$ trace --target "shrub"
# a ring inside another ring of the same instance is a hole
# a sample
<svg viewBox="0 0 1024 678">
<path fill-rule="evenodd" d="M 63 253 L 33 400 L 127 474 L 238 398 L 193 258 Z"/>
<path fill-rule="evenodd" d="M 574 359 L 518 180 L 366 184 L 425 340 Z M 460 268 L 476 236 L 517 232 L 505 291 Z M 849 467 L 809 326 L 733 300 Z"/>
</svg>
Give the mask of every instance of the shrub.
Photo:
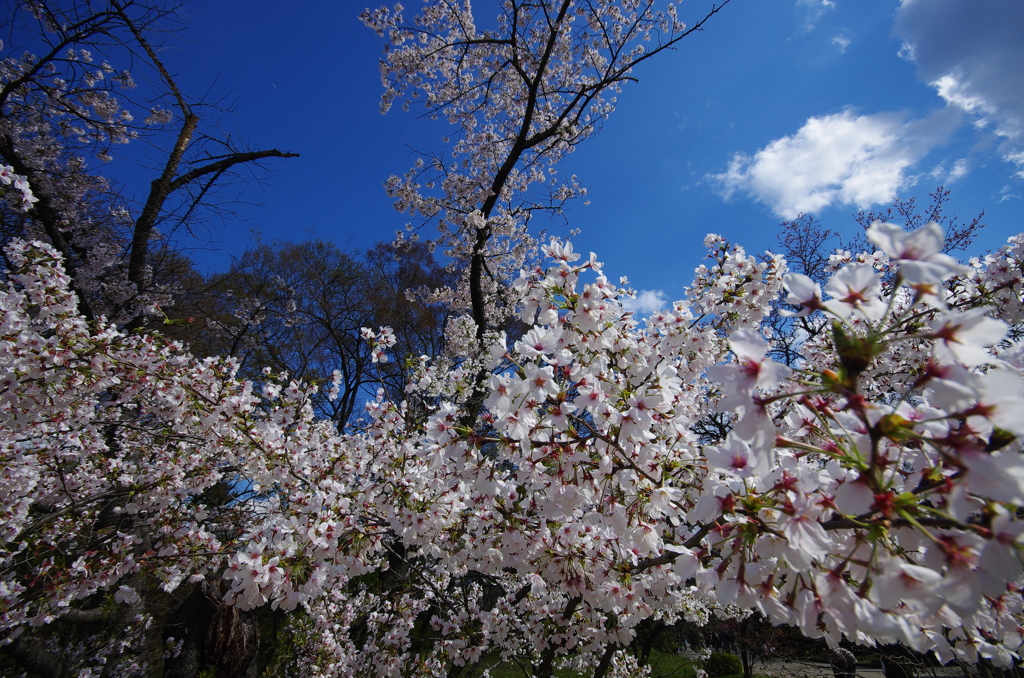
<svg viewBox="0 0 1024 678">
<path fill-rule="evenodd" d="M 705 663 L 705 670 L 710 678 L 719 678 L 743 673 L 743 667 L 740 658 L 736 655 L 724 652 L 713 652 Z"/>
</svg>

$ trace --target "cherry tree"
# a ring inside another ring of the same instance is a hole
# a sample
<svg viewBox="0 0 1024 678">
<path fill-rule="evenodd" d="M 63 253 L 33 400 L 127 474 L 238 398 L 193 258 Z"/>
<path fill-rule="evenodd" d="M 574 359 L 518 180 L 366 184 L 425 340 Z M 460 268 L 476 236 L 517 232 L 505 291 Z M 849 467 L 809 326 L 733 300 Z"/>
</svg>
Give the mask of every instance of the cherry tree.
<svg viewBox="0 0 1024 678">
<path fill-rule="evenodd" d="M 518 305 L 532 328 L 513 347 L 495 344 L 484 414 L 476 428 L 461 425 L 458 390 L 422 424 L 405 418 L 405 405 L 380 399 L 369 404 L 367 429 L 346 435 L 311 416 L 310 389 L 269 373 L 260 392 L 232 376 L 230 363 L 193 360 L 178 347 L 84 322 L 52 249 L 18 244 L 8 255 L 17 263 L 5 300 L 6 427 L 7 526 L 4 624 L 9 634 L 87 612 L 99 595 L 130 606 L 143 572 L 172 589 L 186 579 L 223 573 L 234 606 L 306 610 L 293 618 L 292 633 L 307 639 L 295 658 L 307 671 L 324 675 L 449 673 L 494 656 L 518 659 L 542 676 L 575 657 L 603 674 L 629 668 L 622 649 L 644 618 L 690 619 L 751 607 L 810 636 L 864 643 L 898 642 L 945 659 L 1012 661 L 1020 642 L 1020 525 L 1014 513 L 1024 498 L 1017 415 L 1024 393 L 1020 344 L 1003 337 L 1021 315 L 1021 239 L 965 268 L 942 254 L 936 226 L 910 233 L 878 223 L 867 234 L 880 249 L 843 262 L 823 289 L 774 260 L 760 261 L 712 236 L 714 265 L 698 271 L 687 299 L 639 324 L 621 305 L 621 291 L 607 281 L 594 257 L 582 261 L 564 241 L 545 246 L 550 267 L 520 276 Z M 801 350 L 805 360 L 792 370 L 771 362 L 759 327 L 777 293 L 833 327 Z M 729 411 L 737 422 L 722 445 L 701 446 L 691 428 L 711 410 Z M 227 476 L 245 490 L 229 503 L 207 504 L 203 492 Z M 366 331 L 375 351 L 388 352 L 391 334 Z"/>
<path fill-rule="evenodd" d="M 864 252 L 836 251 L 819 280 L 791 271 L 782 255 L 753 256 L 717 234 L 704 239 L 710 255 L 678 303 L 641 321 L 622 306 L 632 292 L 612 284 L 595 255 L 581 256 L 568 240 L 551 239 L 530 255 L 521 240 L 536 170 L 549 183 L 551 162 L 610 110 L 602 100 L 629 70 L 580 84 L 610 63 L 634 65 L 654 49 L 633 46 L 646 32 L 659 50 L 686 32 L 669 9 L 656 15 L 653 3 L 507 2 L 499 23 L 508 37 L 475 30 L 467 4 L 427 3 L 420 18 L 405 25 L 396 10 L 367 13 L 367 21 L 392 35 L 384 70 L 427 97 L 427 111 L 456 117 L 465 165 L 432 167 L 445 173 L 440 195 L 421 197 L 415 176 L 392 183 L 425 217 L 439 216 L 445 246 L 467 258 L 465 321 L 450 323 L 449 355 L 412 360 L 401 398 L 381 387 L 358 428 L 345 431 L 313 414 L 314 393 L 339 394 L 342 375 L 311 385 L 267 368 L 257 383 L 239 379 L 232 359 L 196 359 L 181 345 L 84 316 L 58 248 L 21 239 L 10 242 L 0 330 L 2 358 L 0 625 L 6 652 L 36 673 L 137 675 L 177 658 L 184 641 L 172 631 L 155 653 L 153 594 L 201 581 L 239 613 L 267 606 L 288 616 L 288 669 L 303 675 L 471 675 L 504 659 L 545 678 L 567 665 L 600 678 L 644 673 L 626 649 L 643 622 L 737 617 L 752 609 L 828 643 L 899 643 L 941 659 L 1013 665 L 1022 646 L 1022 462 L 1024 234 L 998 251 L 961 265 L 946 253 L 939 225 L 870 223 Z M 818 331 L 789 346 L 789 365 L 771 359 L 778 299 Z M 375 365 L 394 364 L 395 333 L 387 327 L 362 329 Z M 63 623 L 114 615 L 125 620 L 119 636 L 64 631 Z M 508 295 L 491 311 L 476 296 L 505 275 L 515 275 Z M 32 182 L 11 176 L 17 206 L 30 207 Z M 515 313 L 524 331 L 511 339 L 496 329 L 503 314 Z M 696 426 L 712 416 L 723 422 L 721 440 L 703 438 Z M 532 76 L 562 73 L 566 88 Z M 442 72 L 455 89 L 442 98 Z"/>
<path fill-rule="evenodd" d="M 12 4 L 8 19 L 16 43 L 2 46 L 7 55 L 0 62 L 0 160 L 29 181 L 36 201 L 24 216 L 9 212 L 3 217 L 7 237 L 45 238 L 63 255 L 84 316 L 91 318 L 102 315 L 139 328 L 157 304 L 167 301 L 167 287 L 154 272 L 161 238 L 182 225 L 191 225 L 200 209 L 215 193 L 216 184 L 241 167 L 276 157 L 293 157 L 295 153 L 240 148 L 203 119 L 220 115 L 216 107 L 184 93 L 158 54 L 163 27 L 174 18 L 175 7 L 134 0 L 112 0 L 105 2 L 35 0 Z M 139 138 L 169 149 L 154 161 L 158 168 L 136 208 L 94 169 L 95 164 L 110 160 L 117 147 Z M 136 73 L 115 65 L 130 62 Z M 136 77 L 148 85 L 137 88 Z"/>
<path fill-rule="evenodd" d="M 24 629 L 87 613 L 97 595 L 128 606 L 138 598 L 133 578 L 145 573 L 172 589 L 186 579 L 223 572 L 235 607 L 303 608 L 292 631 L 311 639 L 295 658 L 307 671 L 325 675 L 454 673 L 496 654 L 528 663 L 535 674 L 549 675 L 558 661 L 583 658 L 600 675 L 630 669 L 623 653 L 639 622 L 653 616 L 699 620 L 711 609 L 753 608 L 812 637 L 868 643 L 898 642 L 945 659 L 1011 663 L 1020 644 L 1020 526 L 1015 510 L 1024 500 L 1019 437 L 1024 363 L 1014 329 L 1021 321 L 1023 237 L 965 267 L 943 253 L 941 230 L 931 223 L 913 232 L 878 222 L 866 232 L 876 251 L 832 256 L 833 275 L 823 287 L 772 257 L 759 260 L 713 235 L 707 239 L 714 265 L 699 268 L 685 300 L 639 324 L 592 256 L 583 260 L 566 241 L 545 245 L 548 267 L 523 272 L 513 289 L 528 331 L 513 345 L 490 345 L 488 393 L 478 425 L 466 426 L 461 415 L 474 374 L 460 368 L 410 381 L 409 392 L 441 383 L 446 397 L 425 423 L 405 418 L 406 405 L 380 398 L 369 404 L 367 429 L 346 435 L 311 416 L 310 389 L 268 372 L 261 391 L 233 377 L 231 363 L 193 360 L 180 348 L 84 321 L 55 253 L 43 245 L 13 244 L 5 303 L 6 563 L 3 622 L 14 647 Z M 770 361 L 761 327 L 779 293 L 802 314 L 831 326 L 801 347 L 802 361 L 790 368 Z M 701 446 L 692 424 L 713 410 L 730 413 L 735 423 L 723 443 Z M 229 476 L 240 494 L 228 503 L 205 504 L 204 491 Z M 395 340 L 389 331 L 364 331 L 376 355 L 385 356 Z"/>
<path fill-rule="evenodd" d="M 5 18 L 11 30 L 0 61 L 0 206 L 0 236 L 5 244 L 40 239 L 60 253 L 67 282 L 82 318 L 106 327 L 104 318 L 129 329 L 142 327 L 175 288 L 166 263 L 176 257 L 165 237 L 179 227 L 193 228 L 198 213 L 215 198 L 217 186 L 239 169 L 276 157 L 289 157 L 295 154 L 237 147 L 216 125 L 223 112 L 216 106 L 182 92 L 159 54 L 164 29 L 175 22 L 176 6 L 134 1 L 86 2 L 42 0 L 9 5 Z M 5 652 L 15 653 L 38 673 L 56 675 L 97 648 L 95 657 L 106 656 L 125 638 L 150 642 L 143 624 L 110 618 L 98 607 L 59 616 L 72 631 L 49 634 L 45 629 L 12 643 Z M 158 169 L 139 197 L 102 176 L 96 166 L 112 159 L 118 146 L 140 139 L 155 149 L 152 159 Z M 107 431 L 113 441 L 120 426 L 134 426 L 130 407 L 108 424 Z M 100 493 L 107 514 L 125 503 L 121 493 Z M 117 401 L 117 381 L 105 384 L 106 393 L 97 402 Z M 57 541 L 56 552 L 70 558 L 79 548 Z M 6 269 L 18 271 L 25 264 L 13 254 Z M 119 626 L 136 628 L 141 634 L 119 636 Z M 49 500 L 30 501 L 33 511 L 45 510 Z M 151 539 L 141 527 L 137 537 Z M 115 64 L 131 64 L 132 73 Z M 173 596 L 159 604 L 174 605 Z"/>
<path fill-rule="evenodd" d="M 612 111 L 622 84 L 635 80 L 634 68 L 698 31 L 729 2 L 713 4 L 707 14 L 689 26 L 682 22 L 673 3 L 563 0 L 559 1 L 505 0 L 496 20 L 481 28 L 468 2 L 429 2 L 410 20 L 401 5 L 364 12 L 362 21 L 388 40 L 380 69 L 385 87 L 381 111 L 387 111 L 396 101 L 430 118 L 443 118 L 456 127 L 449 153 L 428 154 L 403 177 L 394 176 L 386 184 L 398 210 L 435 222 L 439 243 L 449 255 L 469 263 L 464 284 L 456 297 L 470 311 L 477 340 L 511 312 L 501 284 L 516 273 L 534 244 L 526 229 L 531 216 L 537 210 L 558 210 L 566 201 L 586 193 L 574 177 L 560 179 L 554 166 L 580 143 L 596 133 Z"/>
<path fill-rule="evenodd" d="M 761 263 L 711 237 L 717 265 L 699 272 L 687 300 L 637 326 L 593 258 L 582 262 L 566 242 L 546 246 L 552 266 L 519 279 L 520 307 L 534 327 L 509 351 L 497 344 L 482 429 L 461 426 L 457 401 L 441 407 L 421 431 L 405 430 L 402 405 L 381 401 L 370 408 L 376 424 L 357 440 L 371 445 L 376 478 L 359 468 L 360 491 L 340 501 L 349 542 L 361 555 L 342 567 L 357 572 L 384 567 L 392 576 L 353 590 L 329 585 L 330 595 L 316 603 L 285 577 L 273 586 L 246 557 L 238 555 L 228 573 L 240 605 L 305 603 L 314 613 L 302 622 L 304 633 L 322 633 L 311 664 L 344 673 L 451 670 L 496 651 L 532 663 L 534 674 L 548 674 L 557 656 L 587 656 L 603 675 L 640 620 L 656 615 L 701 615 L 710 604 L 757 608 L 774 622 L 791 624 L 809 636 L 871 644 L 898 642 L 947 660 L 1011 662 L 1021 642 L 1019 504 L 1024 498 L 1016 416 L 1024 396 L 1019 344 L 1002 338 L 1021 317 L 1020 238 L 966 269 L 941 253 L 941 235 L 933 224 L 908 234 L 897 226 L 875 224 L 867 234 L 879 249 L 847 263 L 841 254 L 825 290 L 773 260 Z M 789 301 L 833 328 L 803 350 L 804 359 L 795 370 L 771 362 L 759 328 L 773 296 L 784 287 Z M 701 447 L 691 429 L 694 420 L 714 408 L 731 412 L 737 423 L 721 445 Z M 260 544 L 284 540 L 276 555 L 310 548 L 302 526 L 282 532 L 277 522 L 259 532 Z M 389 497 L 375 520 L 349 513 L 357 500 L 365 507 L 381 491 Z M 992 318 L 985 307 L 1001 299 Z"/>
</svg>

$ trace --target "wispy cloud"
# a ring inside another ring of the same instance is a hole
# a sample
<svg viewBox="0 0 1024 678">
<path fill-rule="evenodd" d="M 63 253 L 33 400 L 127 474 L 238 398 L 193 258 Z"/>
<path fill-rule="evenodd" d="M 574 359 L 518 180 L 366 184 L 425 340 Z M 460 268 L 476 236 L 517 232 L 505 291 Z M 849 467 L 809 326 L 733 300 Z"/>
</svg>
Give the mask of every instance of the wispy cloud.
<svg viewBox="0 0 1024 678">
<path fill-rule="evenodd" d="M 733 156 L 726 171 L 709 177 L 726 200 L 738 193 L 744 193 L 767 205 L 779 216 L 790 219 L 801 213 L 813 213 L 833 205 L 853 205 L 861 209 L 891 201 L 902 187 L 912 182 L 907 172 L 933 148 L 946 140 L 956 121 L 943 114 L 908 121 L 896 114 L 856 115 L 848 110 L 837 114 L 809 118 L 795 134 L 777 139 L 752 155 L 738 153 Z"/>
<path fill-rule="evenodd" d="M 805 9 L 805 11 L 811 12 L 819 16 L 827 10 L 832 10 L 836 9 L 836 4 L 835 0 L 797 0 L 797 6 Z"/>
<path fill-rule="evenodd" d="M 897 53 L 898 57 L 907 61 L 913 62 L 915 59 L 915 55 L 913 45 L 908 43 L 904 42 L 901 46 Z"/>
<path fill-rule="evenodd" d="M 896 19 L 896 32 L 905 42 L 900 54 L 916 64 L 919 78 L 931 85 L 948 105 L 967 114 L 976 127 L 997 136 L 1002 159 L 1017 165 L 1019 171 L 1024 171 L 1024 67 L 1024 4 L 1018 0 L 989 0 L 967 3 L 957 0 L 903 0 Z"/>
<path fill-rule="evenodd" d="M 1001 188 L 999 195 L 1000 196 L 998 202 L 1001 203 L 1006 202 L 1010 200 L 1019 200 L 1021 196 L 1017 194 L 1013 193 L 1013 189 L 1010 185 L 1006 185 Z"/>
<path fill-rule="evenodd" d="M 935 182 L 945 186 L 954 183 L 968 174 L 970 166 L 966 157 L 955 160 L 951 168 L 947 168 L 946 163 L 941 163 L 926 174 Z"/>
<path fill-rule="evenodd" d="M 808 32 L 813 30 L 818 22 L 827 11 L 836 9 L 836 4 L 835 0 L 796 0 L 796 7 L 798 12 L 802 15 L 803 29 Z"/>
<path fill-rule="evenodd" d="M 642 290 L 637 295 L 635 299 L 623 299 L 623 306 L 627 311 L 631 311 L 637 316 L 643 317 L 664 309 L 668 306 L 667 298 L 664 292 L 660 290 Z"/>
<path fill-rule="evenodd" d="M 840 53 L 845 53 L 848 47 L 851 43 L 851 39 L 841 34 L 833 37 L 831 41 L 836 47 Z"/>
</svg>

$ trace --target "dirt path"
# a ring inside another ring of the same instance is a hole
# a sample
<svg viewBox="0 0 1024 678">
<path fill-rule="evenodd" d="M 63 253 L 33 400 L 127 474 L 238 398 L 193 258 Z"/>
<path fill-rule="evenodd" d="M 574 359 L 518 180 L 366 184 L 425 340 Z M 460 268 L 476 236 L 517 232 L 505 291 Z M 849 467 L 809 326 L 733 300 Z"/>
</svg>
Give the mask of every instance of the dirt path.
<svg viewBox="0 0 1024 678">
<path fill-rule="evenodd" d="M 773 661 L 755 664 L 754 674 L 766 675 L 776 678 L 832 678 L 833 674 L 830 665 L 816 662 L 796 661 Z M 883 678 L 884 674 L 881 669 L 869 668 L 858 666 L 856 674 L 858 678 Z"/>
</svg>

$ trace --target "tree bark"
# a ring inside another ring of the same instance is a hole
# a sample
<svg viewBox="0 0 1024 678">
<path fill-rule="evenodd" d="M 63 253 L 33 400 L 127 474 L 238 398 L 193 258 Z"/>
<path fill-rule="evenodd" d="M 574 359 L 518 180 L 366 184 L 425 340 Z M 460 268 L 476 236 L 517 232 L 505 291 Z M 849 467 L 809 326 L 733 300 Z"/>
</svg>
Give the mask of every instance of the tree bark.
<svg viewBox="0 0 1024 678">
<path fill-rule="evenodd" d="M 165 636 L 181 642 L 180 652 L 165 662 L 164 678 L 198 678 L 201 672 L 212 672 L 218 678 L 256 678 L 258 668 L 256 660 L 259 644 L 259 626 L 253 614 L 224 603 L 219 588 L 204 581 L 194 589 L 166 623 Z"/>
<path fill-rule="evenodd" d="M 58 656 L 47 651 L 41 643 L 35 642 L 23 635 L 1 650 L 10 657 L 21 667 L 44 678 L 64 678 L 65 672 L 65 666 Z"/>
<path fill-rule="evenodd" d="M 855 678 L 857 661 L 855 655 L 844 648 L 836 648 L 830 652 L 830 662 L 834 678 Z"/>
</svg>

